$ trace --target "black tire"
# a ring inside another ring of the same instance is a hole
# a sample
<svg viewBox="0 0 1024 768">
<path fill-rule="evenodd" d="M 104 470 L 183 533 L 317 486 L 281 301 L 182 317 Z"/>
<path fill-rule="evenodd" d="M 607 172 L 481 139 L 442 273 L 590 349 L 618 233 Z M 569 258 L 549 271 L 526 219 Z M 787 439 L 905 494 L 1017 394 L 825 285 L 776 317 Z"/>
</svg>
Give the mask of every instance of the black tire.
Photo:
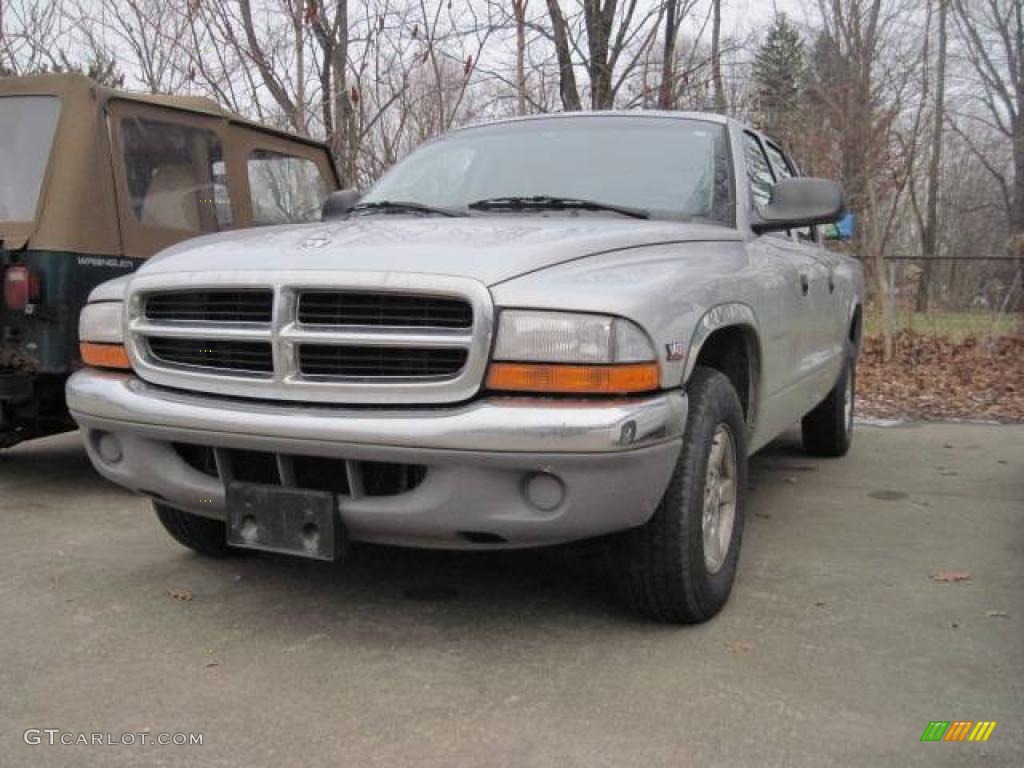
<svg viewBox="0 0 1024 768">
<path fill-rule="evenodd" d="M 825 399 L 801 420 L 802 438 L 805 451 L 811 455 L 823 457 L 841 457 L 847 453 L 852 443 L 856 374 L 856 351 L 852 344 L 847 344 L 845 361 L 836 384 Z"/>
<path fill-rule="evenodd" d="M 697 366 L 687 387 L 689 407 L 682 449 L 668 487 L 655 513 L 645 525 L 621 535 L 616 552 L 616 572 L 625 600 L 633 610 L 649 618 L 666 623 L 691 624 L 707 621 L 720 611 L 728 599 L 735 578 L 744 522 L 744 500 L 747 481 L 746 426 L 739 399 L 729 380 L 722 374 L 712 369 Z M 735 463 L 735 510 L 731 533 L 720 566 L 712 572 L 706 563 L 703 530 L 706 479 L 711 451 L 719 426 L 724 426 L 732 439 Z"/>
<path fill-rule="evenodd" d="M 214 558 L 224 558 L 239 554 L 239 550 L 228 546 L 226 539 L 226 526 L 224 522 L 181 511 L 158 502 L 154 502 L 153 507 L 158 519 L 166 530 L 176 541 L 202 555 Z"/>
</svg>

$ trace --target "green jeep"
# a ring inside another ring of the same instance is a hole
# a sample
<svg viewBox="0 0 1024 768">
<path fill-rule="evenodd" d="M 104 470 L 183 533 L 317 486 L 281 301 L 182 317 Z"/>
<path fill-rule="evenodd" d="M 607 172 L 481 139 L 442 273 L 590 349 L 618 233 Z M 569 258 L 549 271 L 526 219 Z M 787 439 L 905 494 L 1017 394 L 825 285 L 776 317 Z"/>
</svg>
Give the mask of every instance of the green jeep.
<svg viewBox="0 0 1024 768">
<path fill-rule="evenodd" d="M 97 284 L 131 272 L 157 251 L 188 238 L 229 229 L 318 220 L 326 197 L 338 188 L 337 174 L 325 144 L 243 119 L 205 98 L 141 94 L 107 89 L 78 74 L 0 78 L 0 279 L 4 292 L 0 308 L 0 449 L 27 439 L 74 429 L 64 402 L 64 381 L 81 365 L 77 329 L 78 313 Z"/>
</svg>

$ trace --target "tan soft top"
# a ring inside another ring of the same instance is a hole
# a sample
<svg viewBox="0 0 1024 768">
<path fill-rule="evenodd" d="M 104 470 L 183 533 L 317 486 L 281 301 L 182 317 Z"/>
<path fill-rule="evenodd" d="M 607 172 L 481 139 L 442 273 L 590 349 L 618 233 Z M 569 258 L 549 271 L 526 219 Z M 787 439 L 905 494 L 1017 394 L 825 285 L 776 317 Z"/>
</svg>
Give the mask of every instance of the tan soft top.
<svg viewBox="0 0 1024 768">
<path fill-rule="evenodd" d="M 28 246 L 34 249 L 69 251 L 90 254 L 120 255 L 125 253 L 119 227 L 110 135 L 105 118 L 108 103 L 118 101 L 141 104 L 220 120 L 317 147 L 324 147 L 322 143 L 248 120 L 223 108 L 206 97 L 157 95 L 106 88 L 80 74 L 48 74 L 32 76 L 0 78 L 0 97 L 29 95 L 58 97 L 61 101 L 61 110 L 47 169 L 44 176 L 35 220 L 31 222 L 0 222 L 0 236 L 6 248 L 17 249 Z"/>
</svg>

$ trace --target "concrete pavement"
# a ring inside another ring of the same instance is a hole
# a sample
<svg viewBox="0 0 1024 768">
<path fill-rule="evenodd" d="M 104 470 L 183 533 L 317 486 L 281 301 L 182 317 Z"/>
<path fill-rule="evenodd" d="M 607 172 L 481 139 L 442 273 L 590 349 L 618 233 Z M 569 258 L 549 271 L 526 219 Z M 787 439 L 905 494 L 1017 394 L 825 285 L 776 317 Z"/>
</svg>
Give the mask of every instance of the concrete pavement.
<svg viewBox="0 0 1024 768">
<path fill-rule="evenodd" d="M 193 556 L 164 534 L 144 502 L 94 475 L 74 435 L 43 440 L 0 454 L 0 766 L 645 766 L 1018 766 L 1024 763 L 1024 427 L 913 423 L 895 428 L 859 427 L 851 456 L 837 461 L 807 459 L 789 436 L 755 458 L 739 581 L 724 614 L 702 627 L 672 628 L 648 624 L 623 611 L 611 592 L 599 547 L 583 546 L 503 554 L 453 554 L 359 546 L 344 567 L 264 556 L 216 562 Z M 29 746 L 22 739 L 26 728 L 55 728 L 71 733 L 202 732 L 203 746 Z M 987 744 L 919 742 L 929 720 L 996 720 L 998 724 Z M 942 569 L 968 572 L 970 580 L 943 584 L 931 576 Z"/>
</svg>

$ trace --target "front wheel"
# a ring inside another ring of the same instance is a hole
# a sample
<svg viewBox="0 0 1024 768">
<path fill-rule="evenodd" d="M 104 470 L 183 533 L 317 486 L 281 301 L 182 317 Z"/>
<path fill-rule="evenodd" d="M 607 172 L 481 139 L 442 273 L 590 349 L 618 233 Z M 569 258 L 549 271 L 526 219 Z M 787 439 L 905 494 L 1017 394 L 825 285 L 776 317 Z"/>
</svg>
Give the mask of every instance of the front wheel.
<svg viewBox="0 0 1024 768">
<path fill-rule="evenodd" d="M 744 499 L 747 480 L 747 460 L 744 417 L 739 400 L 728 378 L 713 369 L 697 367 L 687 387 L 689 409 L 681 453 L 665 495 L 648 523 L 623 535 L 618 544 L 616 573 L 628 604 L 640 614 L 662 622 L 688 624 L 703 622 L 717 614 L 727 601 L 735 578 L 744 522 Z"/>
</svg>

